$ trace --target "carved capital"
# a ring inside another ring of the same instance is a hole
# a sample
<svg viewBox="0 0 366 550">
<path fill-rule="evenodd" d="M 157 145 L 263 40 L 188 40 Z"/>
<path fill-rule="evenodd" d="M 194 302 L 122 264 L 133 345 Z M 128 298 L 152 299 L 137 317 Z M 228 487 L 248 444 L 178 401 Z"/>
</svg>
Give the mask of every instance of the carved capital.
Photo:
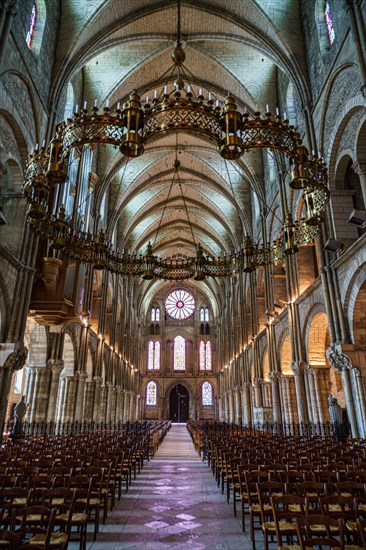
<svg viewBox="0 0 366 550">
<path fill-rule="evenodd" d="M 281 373 L 278 371 L 273 371 L 268 373 L 268 378 L 269 378 L 271 382 L 278 382 L 281 376 Z"/>
<path fill-rule="evenodd" d="M 341 372 L 346 369 L 352 369 L 352 364 L 351 359 L 347 355 L 343 353 L 339 345 L 333 345 L 326 350 L 326 354 L 327 358 L 330 363 L 332 368 L 339 372 Z"/>
<path fill-rule="evenodd" d="M 257 386 L 263 383 L 263 379 L 259 378 L 254 378 L 253 382 L 255 386 Z"/>
<path fill-rule="evenodd" d="M 352 167 L 355 173 L 359 175 L 359 176 L 366 175 L 366 162 L 363 162 L 357 161 L 353 163 Z"/>
<path fill-rule="evenodd" d="M 28 350 L 27 348 L 23 348 L 23 350 L 19 351 L 15 351 L 10 354 L 6 359 L 4 363 L 3 368 L 10 369 L 16 371 L 17 371 L 23 368 L 28 356 Z"/>
<path fill-rule="evenodd" d="M 300 376 L 304 373 L 306 368 L 308 367 L 308 363 L 307 363 L 303 361 L 293 361 L 290 366 L 292 371 L 295 376 Z"/>
</svg>

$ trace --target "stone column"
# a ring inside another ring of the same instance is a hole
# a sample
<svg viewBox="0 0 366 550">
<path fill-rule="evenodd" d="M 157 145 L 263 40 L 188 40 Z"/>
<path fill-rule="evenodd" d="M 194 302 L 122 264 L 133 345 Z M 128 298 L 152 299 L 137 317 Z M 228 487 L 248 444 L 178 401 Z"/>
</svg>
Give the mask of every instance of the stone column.
<svg viewBox="0 0 366 550">
<path fill-rule="evenodd" d="M 26 420 L 30 423 L 34 422 L 36 408 L 37 404 L 35 398 L 36 390 L 37 386 L 38 372 L 39 367 L 37 366 L 28 364 L 26 368 L 26 389 L 25 393 L 26 397 L 26 402 L 28 403 L 28 407 L 26 415 Z"/>
<path fill-rule="evenodd" d="M 130 420 L 129 413 L 130 397 L 129 392 L 128 390 L 124 390 L 124 423 Z"/>
<path fill-rule="evenodd" d="M 241 395 L 240 388 L 236 386 L 234 391 L 235 393 L 235 423 L 239 425 L 243 424 L 242 423 L 242 410 Z"/>
<path fill-rule="evenodd" d="M 0 68 L 4 60 L 5 55 L 12 25 L 13 19 L 17 12 L 17 0 L 8 0 L 3 3 L 0 18 L 0 56 Z"/>
<path fill-rule="evenodd" d="M 341 351 L 341 346 L 333 344 L 326 352 L 327 357 L 332 367 L 336 370 L 341 373 L 343 387 L 345 395 L 347 414 L 351 427 L 352 437 L 356 438 L 359 437 L 355 412 L 355 409 L 349 375 L 349 370 L 352 369 L 352 364 L 349 357 Z"/>
<path fill-rule="evenodd" d="M 94 388 L 94 401 L 92 417 L 93 422 L 98 423 L 102 422 L 101 421 L 101 384 L 102 380 L 100 376 L 95 376 L 94 378 L 93 376 Z"/>
<path fill-rule="evenodd" d="M 75 405 L 74 420 L 81 423 L 83 420 L 84 407 L 85 389 L 85 382 L 88 375 L 84 372 L 75 372 L 75 383 L 76 389 L 75 387 L 76 400 Z"/>
<path fill-rule="evenodd" d="M 136 396 L 134 392 L 130 392 L 130 399 L 129 418 L 132 423 L 133 422 L 135 417 L 135 400 Z"/>
<path fill-rule="evenodd" d="M 366 435 L 366 394 L 365 387 L 361 372 L 358 368 L 354 368 L 350 371 L 354 378 L 355 385 L 356 389 L 356 400 L 357 406 L 359 413 L 358 417 L 359 421 L 358 424 L 360 437 L 365 439 Z"/>
<path fill-rule="evenodd" d="M 271 384 L 272 394 L 272 398 L 273 418 L 274 424 L 281 424 L 282 420 L 280 401 L 279 384 L 280 372 L 270 372 L 269 377 Z"/>
<path fill-rule="evenodd" d="M 247 382 L 243 384 L 242 389 L 242 412 L 243 426 L 247 426 L 251 425 L 252 421 L 251 409 L 250 400 L 250 383 Z"/>
<path fill-rule="evenodd" d="M 26 361 L 28 353 L 27 347 L 22 349 L 14 351 L 14 344 L 2 344 L 0 352 L 0 415 L 0 439 L 1 441 L 5 425 L 8 400 L 13 373 L 18 370 L 22 369 Z"/>
<path fill-rule="evenodd" d="M 52 372 L 51 365 L 47 364 L 48 365 L 43 366 L 38 369 L 37 384 L 33 398 L 36 404 L 34 420 L 36 422 L 46 422 L 47 418 L 47 413 L 48 403 L 50 391 L 50 387 Z"/>
<path fill-rule="evenodd" d="M 56 408 L 57 400 L 59 389 L 60 375 L 62 370 L 64 366 L 64 360 L 50 360 L 51 372 L 51 378 L 49 394 L 47 414 L 47 422 L 56 422 Z"/>
<path fill-rule="evenodd" d="M 104 424 L 107 420 L 106 419 L 107 417 L 106 413 L 107 403 L 107 399 L 108 387 L 106 383 L 102 385 L 101 384 L 100 397 L 100 422 Z"/>
<path fill-rule="evenodd" d="M 314 424 L 315 425 L 319 423 L 320 422 L 318 412 L 316 397 L 316 393 L 315 389 L 313 371 L 314 369 L 309 366 L 307 371 L 308 377 L 307 376 L 309 387 L 309 396 L 310 406 L 312 413 L 312 420 Z"/>
<path fill-rule="evenodd" d="M 262 386 L 262 379 L 256 378 L 254 378 L 254 391 L 255 401 L 254 406 L 257 407 L 262 407 L 263 405 Z"/>
<path fill-rule="evenodd" d="M 93 417 L 94 403 L 95 381 L 91 379 L 87 379 L 85 382 L 85 388 L 84 407 L 83 422 L 89 423 L 93 421 Z"/>
<path fill-rule="evenodd" d="M 74 418 L 75 395 L 76 387 L 76 380 L 74 375 L 65 377 L 65 388 L 63 408 L 64 413 L 63 414 L 63 422 L 73 422 Z"/>
<path fill-rule="evenodd" d="M 360 162 L 358 161 L 353 164 L 353 169 L 358 175 L 359 176 L 361 189 L 364 203 L 364 207 L 366 208 L 366 162 Z"/>
<path fill-rule="evenodd" d="M 308 419 L 306 403 L 306 399 L 304 379 L 304 370 L 306 366 L 306 363 L 299 361 L 291 361 L 291 369 L 294 374 L 294 378 L 296 391 L 296 397 L 299 423 L 303 425 L 308 424 Z"/>
<path fill-rule="evenodd" d="M 307 403 L 308 416 L 310 424 L 314 423 L 311 401 L 309 378 L 311 375 L 309 366 L 308 365 L 305 369 L 304 374 L 304 380 Z"/>
</svg>

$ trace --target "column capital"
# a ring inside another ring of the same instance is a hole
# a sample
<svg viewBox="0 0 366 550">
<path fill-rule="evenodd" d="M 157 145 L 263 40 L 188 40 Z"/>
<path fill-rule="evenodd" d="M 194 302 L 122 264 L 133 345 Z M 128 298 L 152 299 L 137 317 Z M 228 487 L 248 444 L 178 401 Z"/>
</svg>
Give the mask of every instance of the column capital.
<svg viewBox="0 0 366 550">
<path fill-rule="evenodd" d="M 251 387 L 252 386 L 251 382 L 244 382 L 242 385 L 242 389 L 245 390 Z"/>
<path fill-rule="evenodd" d="M 80 371 L 76 371 L 75 373 L 75 377 L 81 380 L 86 380 L 88 376 L 86 372 Z"/>
<path fill-rule="evenodd" d="M 272 371 L 268 373 L 268 378 L 269 378 L 271 382 L 278 382 L 278 381 L 281 377 L 281 373 L 278 371 Z"/>
<path fill-rule="evenodd" d="M 253 382 L 255 386 L 261 385 L 263 383 L 263 379 L 261 378 L 254 378 Z"/>
<path fill-rule="evenodd" d="M 326 356 L 330 363 L 332 368 L 339 372 L 341 372 L 344 370 L 352 368 L 352 363 L 350 357 L 343 353 L 340 344 L 335 344 L 326 350 Z"/>
<path fill-rule="evenodd" d="M 27 359 L 28 353 L 28 348 L 23 348 L 22 350 L 14 351 L 9 354 L 6 358 L 2 368 L 17 371 L 22 369 Z"/>
<path fill-rule="evenodd" d="M 352 164 L 353 171 L 360 176 L 362 175 L 366 175 L 366 161 L 357 161 Z"/>
<path fill-rule="evenodd" d="M 305 369 L 309 366 L 308 363 L 307 363 L 303 361 L 292 361 L 290 366 L 292 371 L 295 376 L 300 376 L 304 373 Z"/>
</svg>

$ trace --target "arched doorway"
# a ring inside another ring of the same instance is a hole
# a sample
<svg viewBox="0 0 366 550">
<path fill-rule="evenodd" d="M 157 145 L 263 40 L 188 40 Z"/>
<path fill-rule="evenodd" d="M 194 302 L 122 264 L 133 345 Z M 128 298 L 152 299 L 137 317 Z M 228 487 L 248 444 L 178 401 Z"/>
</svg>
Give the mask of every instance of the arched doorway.
<svg viewBox="0 0 366 550">
<path fill-rule="evenodd" d="M 175 385 L 170 392 L 169 405 L 169 417 L 172 422 L 187 422 L 189 419 L 189 394 L 187 389 L 181 384 Z"/>
</svg>

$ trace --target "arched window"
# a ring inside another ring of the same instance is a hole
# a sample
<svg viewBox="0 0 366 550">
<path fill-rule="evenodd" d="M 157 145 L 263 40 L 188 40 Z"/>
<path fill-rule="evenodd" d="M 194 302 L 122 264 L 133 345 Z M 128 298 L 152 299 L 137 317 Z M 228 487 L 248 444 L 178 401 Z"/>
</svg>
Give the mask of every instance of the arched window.
<svg viewBox="0 0 366 550">
<path fill-rule="evenodd" d="M 185 369 L 185 339 L 181 336 L 176 336 L 174 339 L 174 370 L 184 371 Z"/>
<path fill-rule="evenodd" d="M 160 308 L 158 307 L 154 307 L 152 308 L 151 309 L 151 321 L 154 322 L 160 322 Z"/>
<path fill-rule="evenodd" d="M 209 322 L 210 318 L 210 315 L 209 310 L 206 306 L 206 308 L 202 307 L 200 310 L 200 321 L 203 322 Z"/>
<path fill-rule="evenodd" d="M 330 9 L 330 5 L 329 1 L 326 1 L 325 4 L 324 13 L 327 30 L 329 42 L 331 46 L 332 45 L 335 39 L 335 32 L 334 30 L 332 17 Z"/>
<path fill-rule="evenodd" d="M 213 390 L 212 385 L 208 382 L 204 382 L 202 386 L 202 405 L 205 406 L 212 406 L 213 402 Z"/>
<path fill-rule="evenodd" d="M 28 48 L 36 58 L 39 56 L 41 49 L 45 27 L 46 21 L 46 17 L 47 13 L 45 0 L 37 0 L 37 2 L 34 0 L 32 6 L 32 8 L 29 19 L 29 23 L 26 36 L 26 43 Z"/>
<path fill-rule="evenodd" d="M 71 82 L 69 82 L 67 86 L 66 99 L 65 107 L 64 112 L 64 117 L 65 121 L 68 118 L 72 118 L 74 110 L 74 91 L 73 86 Z"/>
<path fill-rule="evenodd" d="M 148 370 L 159 370 L 160 368 L 160 342 L 158 341 L 149 341 L 148 346 Z"/>
<path fill-rule="evenodd" d="M 157 404 L 157 385 L 154 381 L 150 381 L 147 385 L 146 390 L 146 405 L 151 406 L 156 406 Z"/>
<path fill-rule="evenodd" d="M 199 348 L 199 362 L 200 370 L 212 370 L 212 346 L 211 341 L 200 341 Z"/>
<path fill-rule="evenodd" d="M 32 10 L 27 34 L 26 41 L 27 45 L 29 49 L 32 49 L 32 44 L 37 21 L 37 7 L 36 2 L 33 2 Z"/>
</svg>

